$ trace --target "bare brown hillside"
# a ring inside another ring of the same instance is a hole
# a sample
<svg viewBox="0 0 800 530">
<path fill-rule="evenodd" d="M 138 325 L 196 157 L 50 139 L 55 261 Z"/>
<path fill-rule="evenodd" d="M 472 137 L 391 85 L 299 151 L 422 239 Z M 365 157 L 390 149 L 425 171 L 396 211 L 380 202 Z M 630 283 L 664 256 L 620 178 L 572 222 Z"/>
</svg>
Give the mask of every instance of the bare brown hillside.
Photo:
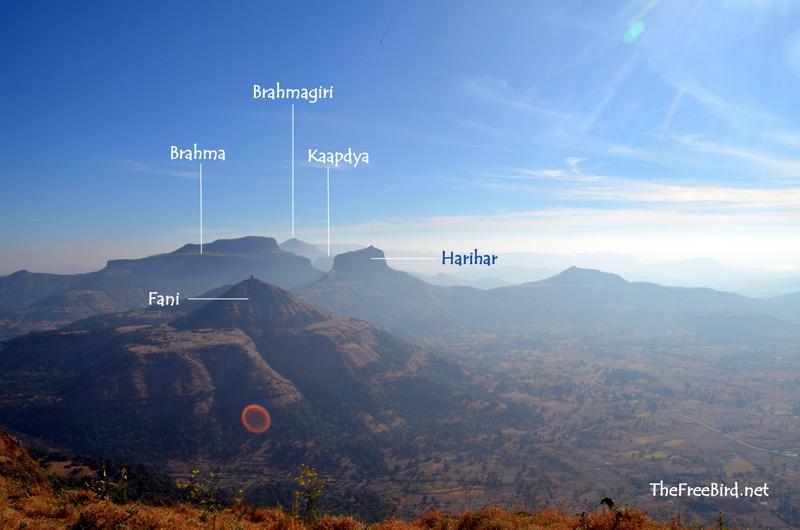
<svg viewBox="0 0 800 530">
<path fill-rule="evenodd" d="M 0 529 L 72 529 L 146 529 L 150 530 L 222 528 L 227 529 L 338 530 L 408 530 L 423 529 L 452 530 L 527 529 L 546 528 L 555 530 L 584 528 L 630 530 L 637 529 L 682 528 L 675 522 L 664 524 L 651 521 L 645 513 L 626 509 L 612 511 L 604 507 L 590 514 L 570 515 L 557 510 L 547 510 L 533 513 L 508 511 L 494 507 L 487 507 L 475 512 L 452 515 L 428 513 L 415 521 L 389 520 L 375 524 L 366 524 L 351 517 L 322 515 L 309 524 L 280 508 L 259 508 L 237 503 L 211 513 L 200 506 L 181 503 L 164 507 L 157 507 L 139 503 L 114 503 L 96 491 L 78 488 L 54 490 L 49 484 L 39 464 L 31 458 L 26 447 L 0 429 Z"/>
</svg>

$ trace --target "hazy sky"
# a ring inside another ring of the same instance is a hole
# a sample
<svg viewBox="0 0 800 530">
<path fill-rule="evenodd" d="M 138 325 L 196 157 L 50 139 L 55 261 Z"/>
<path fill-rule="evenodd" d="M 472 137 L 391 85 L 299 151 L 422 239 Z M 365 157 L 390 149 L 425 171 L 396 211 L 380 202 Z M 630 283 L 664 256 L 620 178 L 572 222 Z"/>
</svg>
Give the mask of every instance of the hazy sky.
<svg viewBox="0 0 800 530">
<path fill-rule="evenodd" d="M 423 251 L 462 247 L 555 253 L 624 252 L 649 261 L 709 256 L 731 265 L 800 268 L 800 4 L 787 0 L 572 2 L 525 2 L 488 2 L 60 2 L 8 1 L 0 6 L 0 274 L 17 269 L 54 270 L 168 250 L 198 239 L 198 163 L 169 161 L 170 144 L 225 147 L 228 161 L 205 163 L 205 240 L 256 233 L 286 239 L 290 233 L 290 108 L 287 102 L 252 101 L 252 84 L 296 86 L 335 85 L 335 100 L 296 106 L 296 224 L 298 237 L 321 243 L 325 237 L 325 172 L 305 162 L 307 148 L 369 151 L 370 166 L 332 172 L 333 240 Z"/>
</svg>

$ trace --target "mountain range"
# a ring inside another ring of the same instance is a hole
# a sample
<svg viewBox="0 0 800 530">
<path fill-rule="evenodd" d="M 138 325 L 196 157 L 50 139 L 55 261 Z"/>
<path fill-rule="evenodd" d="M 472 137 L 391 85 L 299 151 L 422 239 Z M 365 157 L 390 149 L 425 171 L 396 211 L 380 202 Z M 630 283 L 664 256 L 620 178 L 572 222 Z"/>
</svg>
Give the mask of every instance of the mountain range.
<svg viewBox="0 0 800 530">
<path fill-rule="evenodd" d="M 324 273 L 313 268 L 309 260 L 281 249 L 273 238 L 261 237 L 246 237 L 238 239 L 215 241 L 204 246 L 201 255 L 199 245 L 188 244 L 172 252 L 139 259 L 112 260 L 100 271 L 76 275 L 60 275 L 33 273 L 22 271 L 0 278 L 0 338 L 14 336 L 33 330 L 52 329 L 94 315 L 145 307 L 148 301 L 148 291 L 156 291 L 165 294 L 181 293 L 184 297 L 201 294 L 225 284 L 233 284 L 247 277 L 256 276 L 276 285 L 288 288 L 308 283 L 321 277 Z"/>
<path fill-rule="evenodd" d="M 402 336 L 411 337 L 444 327 L 463 326 L 471 329 L 524 327 L 531 324 L 550 323 L 593 328 L 629 330 L 680 329 L 703 333 L 702 322 L 714 323 L 715 330 L 727 326 L 733 335 L 741 337 L 742 325 L 749 323 L 758 336 L 763 332 L 792 333 L 800 320 L 800 293 L 765 299 L 758 299 L 711 289 L 667 287 L 645 282 L 629 282 L 617 275 L 589 269 L 573 267 L 544 280 L 486 290 L 460 286 L 438 286 L 429 284 L 411 275 L 387 267 L 382 250 L 370 248 L 338 255 L 331 271 L 318 281 L 295 290 L 299 297 L 313 305 L 334 313 L 365 319 Z"/>
<path fill-rule="evenodd" d="M 552 323 L 574 326 L 623 329 L 680 329 L 721 339 L 720 331 L 741 339 L 743 330 L 753 330 L 747 335 L 755 339 L 769 333 L 792 333 L 800 317 L 800 293 L 760 299 L 703 288 L 666 287 L 646 282 L 628 282 L 618 275 L 573 267 L 543 280 L 488 289 L 454 285 L 435 285 L 388 266 L 382 251 L 372 246 L 336 255 L 328 273 L 313 268 L 308 257 L 293 254 L 290 249 L 312 257 L 321 254 L 316 247 L 292 238 L 279 246 L 273 238 L 247 237 L 233 240 L 219 240 L 205 246 L 201 256 L 197 245 L 187 245 L 173 252 L 135 260 L 113 260 L 101 271 L 77 275 L 38 274 L 22 271 L 0 278 L 0 337 L 10 337 L 34 330 L 54 329 L 80 321 L 83 327 L 163 323 L 199 306 L 198 302 L 173 309 L 172 314 L 145 308 L 148 292 L 218 295 L 222 289 L 252 275 L 289 290 L 314 307 L 330 313 L 361 319 L 411 340 L 440 329 L 522 327 L 538 323 Z"/>
</svg>

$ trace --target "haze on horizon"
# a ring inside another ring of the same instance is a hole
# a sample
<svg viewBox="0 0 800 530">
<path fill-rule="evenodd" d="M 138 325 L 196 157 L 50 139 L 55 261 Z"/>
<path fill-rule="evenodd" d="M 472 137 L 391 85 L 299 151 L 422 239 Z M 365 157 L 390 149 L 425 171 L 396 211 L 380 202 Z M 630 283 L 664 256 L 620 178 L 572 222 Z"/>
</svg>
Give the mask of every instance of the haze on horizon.
<svg viewBox="0 0 800 530">
<path fill-rule="evenodd" d="M 564 255 L 599 253 L 632 255 L 646 263 L 710 257 L 729 267 L 787 269 L 787 276 L 800 268 L 800 127 L 800 24 L 800 6 L 787 1 L 697 2 L 650 0 L 596 4 L 505 2 L 501 5 L 405 3 L 296 6 L 186 4 L 118 6 L 100 12 L 89 6 L 50 5 L 50 15 L 42 18 L 31 4 L 4 5 L 0 25 L 1 65 L 13 80 L 0 86 L 3 154 L 0 163 L 0 275 L 22 269 L 57 272 L 95 269 L 109 259 L 166 252 L 198 239 L 197 163 L 169 161 L 170 144 L 225 147 L 229 159 L 205 165 L 205 240 L 250 235 L 290 238 L 290 113 L 288 105 L 253 102 L 248 93 L 253 82 L 297 86 L 336 85 L 335 100 L 297 106 L 297 237 L 320 244 L 325 240 L 325 170 L 304 163 L 307 147 L 368 150 L 373 162 L 367 167 L 332 172 L 333 241 L 419 252 L 481 247 L 497 252 L 529 252 Z"/>
</svg>

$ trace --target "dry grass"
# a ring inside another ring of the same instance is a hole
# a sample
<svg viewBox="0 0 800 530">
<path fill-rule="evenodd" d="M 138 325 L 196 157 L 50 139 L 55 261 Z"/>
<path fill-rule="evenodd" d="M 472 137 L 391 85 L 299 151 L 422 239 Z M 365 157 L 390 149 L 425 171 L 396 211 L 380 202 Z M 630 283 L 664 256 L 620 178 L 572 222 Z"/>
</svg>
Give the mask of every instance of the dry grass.
<svg viewBox="0 0 800 530">
<path fill-rule="evenodd" d="M 429 512 L 414 522 L 390 520 L 375 524 L 366 524 L 348 516 L 324 516 L 309 526 L 280 508 L 259 508 L 238 504 L 212 515 L 185 504 L 168 507 L 155 507 L 137 503 L 118 504 L 105 500 L 88 490 L 72 489 L 56 493 L 49 486 L 38 464 L 31 459 L 23 446 L 0 430 L 0 529 L 53 530 L 59 529 L 80 530 L 111 530 L 132 529 L 155 530 L 219 529 L 320 530 L 488 530 L 545 529 L 642 530 L 662 528 L 682 528 L 678 525 L 653 523 L 645 513 L 633 510 L 612 511 L 605 508 L 583 515 L 570 515 L 558 510 L 544 510 L 533 513 L 508 511 L 497 507 L 486 507 L 476 512 L 467 512 L 457 516 Z"/>
<path fill-rule="evenodd" d="M 201 510 L 185 505 L 170 507 L 155 507 L 138 504 L 117 505 L 111 502 L 94 498 L 87 501 L 82 495 L 57 496 L 42 493 L 10 500 L 6 497 L 0 498 L 0 529 L 118 529 L 179 530 L 215 528 L 220 529 L 323 530 L 484 530 L 548 529 L 641 530 L 678 527 L 652 522 L 642 511 L 622 510 L 619 515 L 604 508 L 584 516 L 572 515 L 556 510 L 547 510 L 534 513 L 510 512 L 500 508 L 490 507 L 456 516 L 430 513 L 413 522 L 391 520 L 369 525 L 348 516 L 325 516 L 313 525 L 307 525 L 281 509 L 272 509 L 243 507 L 225 509 L 212 518 L 201 518 Z M 73 503 L 80 497 L 81 503 Z"/>
</svg>

